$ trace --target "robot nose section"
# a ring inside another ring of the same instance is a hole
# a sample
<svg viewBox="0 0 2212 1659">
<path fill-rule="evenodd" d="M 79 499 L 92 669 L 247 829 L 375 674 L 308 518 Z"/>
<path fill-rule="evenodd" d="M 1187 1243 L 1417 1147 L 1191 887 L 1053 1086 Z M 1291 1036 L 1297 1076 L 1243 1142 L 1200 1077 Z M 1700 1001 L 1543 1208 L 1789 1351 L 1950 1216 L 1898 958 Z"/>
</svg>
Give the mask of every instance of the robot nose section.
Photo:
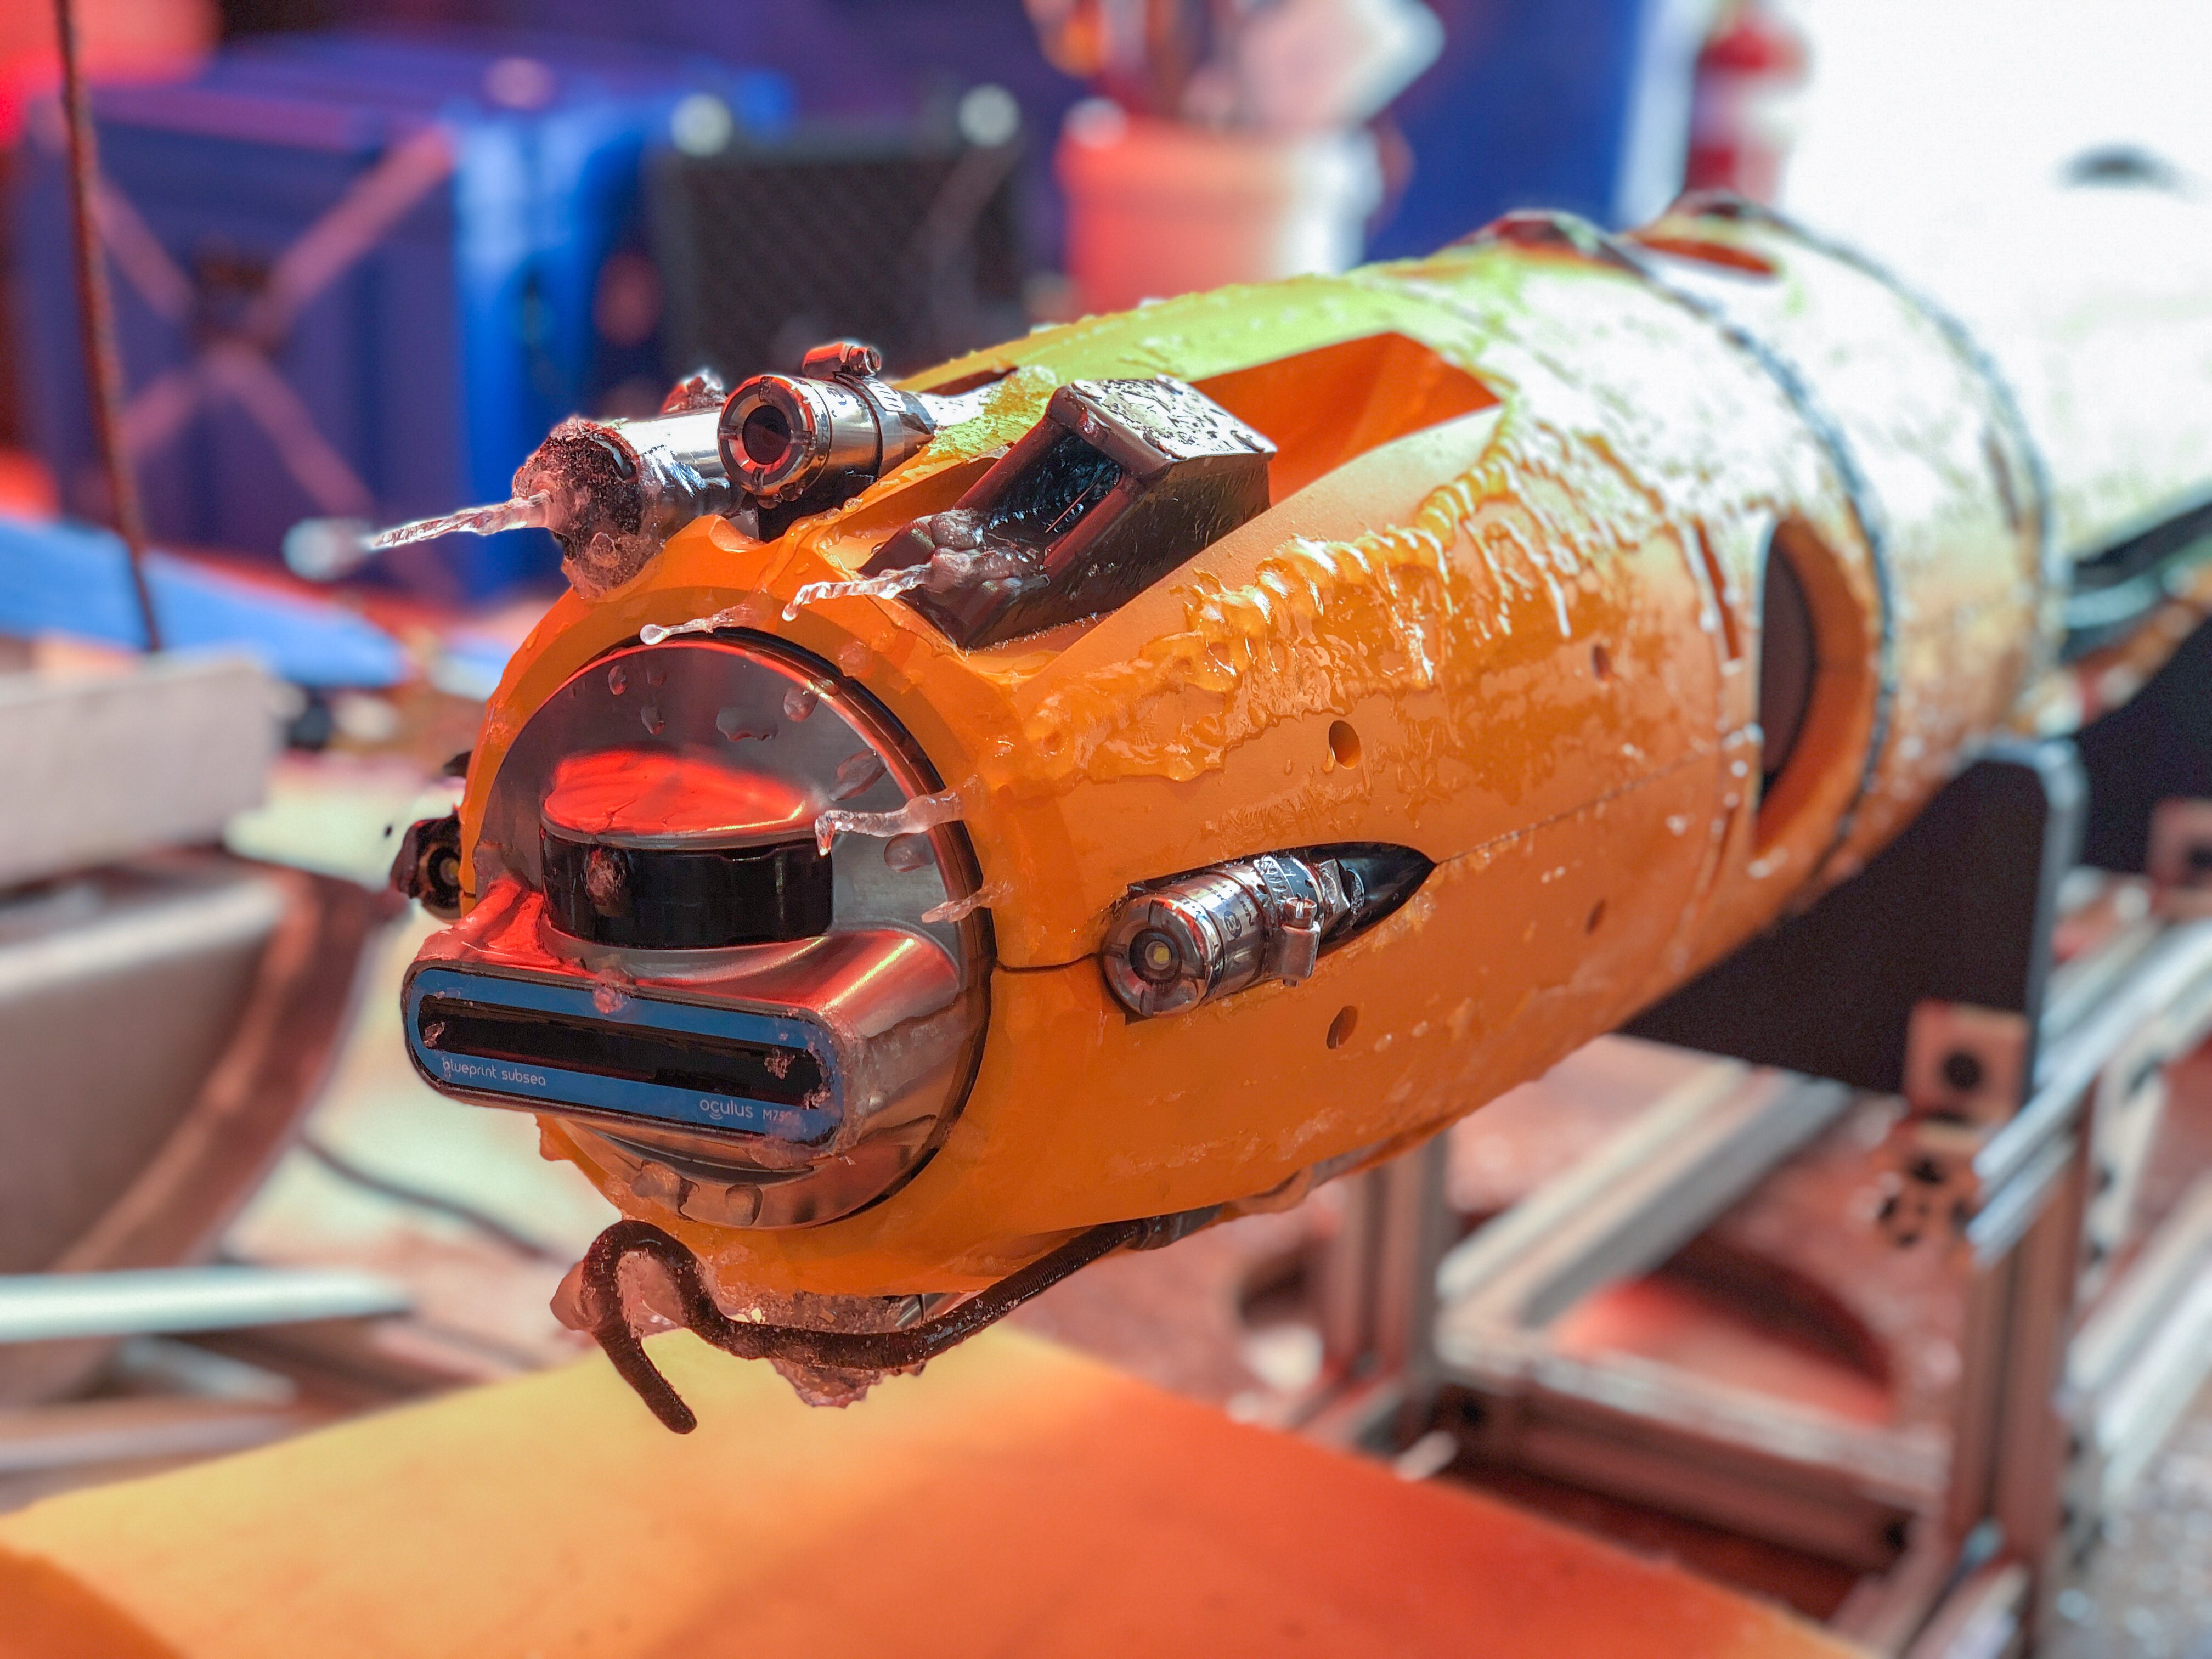
<svg viewBox="0 0 2212 1659">
<path fill-rule="evenodd" d="M 736 1227 L 799 1226 L 836 1218 L 881 1196 L 933 1152 L 965 1101 L 986 1032 L 991 930 L 966 901 L 979 884 L 955 796 L 885 711 L 824 664 L 756 635 L 689 636 L 617 650 L 575 672 L 520 732 L 489 787 L 476 856 L 485 889 L 462 920 L 424 946 L 405 994 L 410 1051 L 424 1077 L 447 1094 L 562 1117 L 569 1140 L 612 1186 L 696 1221 Z"/>
</svg>

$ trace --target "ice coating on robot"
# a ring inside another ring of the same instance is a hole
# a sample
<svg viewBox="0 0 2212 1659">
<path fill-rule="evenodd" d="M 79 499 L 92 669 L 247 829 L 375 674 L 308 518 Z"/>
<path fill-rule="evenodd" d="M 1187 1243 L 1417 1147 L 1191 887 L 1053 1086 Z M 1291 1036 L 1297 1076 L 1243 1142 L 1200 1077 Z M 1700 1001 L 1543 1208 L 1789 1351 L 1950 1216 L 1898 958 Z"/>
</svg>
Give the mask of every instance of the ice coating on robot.
<svg viewBox="0 0 2212 1659">
<path fill-rule="evenodd" d="M 1775 231 L 1699 221 L 1669 233 L 1674 244 L 1759 240 L 1771 279 L 1735 263 L 1741 328 L 1629 245 L 1541 228 L 1475 240 L 1430 259 L 1225 296 L 1194 296 L 1000 349 L 1041 384 L 1166 372 L 1221 401 L 1283 447 L 1271 525 L 1218 537 L 1135 597 L 1055 631 L 969 651 L 929 624 L 932 580 L 956 581 L 948 502 L 1039 413 L 1032 383 L 854 511 L 797 520 L 770 544 L 696 527 L 669 549 L 665 605 L 704 611 L 754 592 L 763 633 L 783 609 L 793 652 L 861 673 L 944 776 L 980 770 L 963 818 L 981 862 L 1020 897 L 992 919 L 1004 1001 L 996 1036 L 1030 1064 L 984 1073 L 945 1143 L 959 1182 L 915 1182 L 857 1223 L 725 1233 L 695 1245 L 730 1308 L 761 1293 L 972 1290 L 1081 1220 L 1234 1200 L 1487 1100 L 1864 858 L 2015 694 L 2033 630 L 2036 565 L 1984 440 L 1996 416 L 1968 365 L 1882 285 Z M 1417 845 L 1437 863 L 1416 902 L 1329 961 L 1318 988 L 1221 1003 L 1198 1039 L 1091 1017 L 1098 916 L 1131 884 L 1258 848 L 1310 846 L 1341 836 Z M 1302 362 L 1352 337 L 1395 339 L 1496 394 L 1456 434 L 1395 426 L 1409 459 L 1330 484 L 1349 508 L 1295 498 L 1369 453 L 1299 425 L 1314 400 Z M 1820 576 L 1834 684 L 1792 801 L 1761 787 L 1761 574 L 1771 553 Z M 963 815 L 948 791 L 889 813 L 820 813 L 816 836 L 908 834 Z M 540 650 L 567 674 L 637 627 L 625 599 Z M 949 873 L 935 920 L 1000 901 Z M 928 527 L 909 561 L 885 571 L 883 536 L 899 524 Z M 780 744 L 829 694 L 790 687 Z M 928 849 L 890 840 L 883 868 L 909 874 Z M 907 601 L 808 614 L 837 597 Z M 1324 1041 L 1355 1002 L 1364 1018 Z"/>
<path fill-rule="evenodd" d="M 822 811 L 814 821 L 814 834 L 818 851 L 827 856 L 838 834 L 848 833 L 886 839 L 958 822 L 963 808 L 957 791 L 948 791 L 912 798 L 895 811 L 868 812 L 832 808 Z"/>
<path fill-rule="evenodd" d="M 927 537 L 936 550 L 922 562 L 871 577 L 815 581 L 801 586 L 781 611 L 784 621 L 794 621 L 805 608 L 825 599 L 853 595 L 891 599 L 919 589 L 939 597 L 996 585 L 1021 587 L 1043 579 L 1036 550 L 1006 540 L 987 541 L 970 514 L 949 509 L 919 522 L 915 528 Z"/>
<path fill-rule="evenodd" d="M 518 495 L 504 502 L 465 508 L 451 514 L 415 520 L 380 532 L 369 538 L 368 548 L 378 553 L 454 533 L 489 536 L 516 529 L 548 527 L 551 526 L 553 495 L 549 491 Z"/>
</svg>

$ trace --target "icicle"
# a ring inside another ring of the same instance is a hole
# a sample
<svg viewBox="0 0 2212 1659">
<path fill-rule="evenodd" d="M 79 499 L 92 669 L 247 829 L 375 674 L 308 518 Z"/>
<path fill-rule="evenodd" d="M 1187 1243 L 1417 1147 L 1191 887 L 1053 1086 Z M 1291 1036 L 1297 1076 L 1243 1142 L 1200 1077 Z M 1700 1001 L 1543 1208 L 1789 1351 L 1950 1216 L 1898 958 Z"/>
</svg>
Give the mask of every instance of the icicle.
<svg viewBox="0 0 2212 1659">
<path fill-rule="evenodd" d="M 894 812 L 860 812 L 833 808 L 823 811 L 814 821 L 814 831 L 819 854 L 827 856 L 837 834 L 847 833 L 884 838 L 919 831 L 957 821 L 963 813 L 958 793 L 948 790 L 939 793 L 912 798 Z"/>
<path fill-rule="evenodd" d="M 750 608 L 744 603 L 670 627 L 649 623 L 640 629 L 639 639 L 646 646 L 656 646 L 672 637 L 696 633 L 711 633 L 723 629 L 744 626 L 750 614 Z"/>
<path fill-rule="evenodd" d="M 542 493 L 513 498 L 506 502 L 469 508 L 442 516 L 416 520 L 383 532 L 370 538 L 368 544 L 373 550 L 381 551 L 454 533 L 467 533 L 489 536 L 513 529 L 545 527 L 550 521 L 551 495 Z"/>
<path fill-rule="evenodd" d="M 1040 556 L 1032 549 L 1010 542 L 983 544 L 976 526 L 964 523 L 955 532 L 960 545 L 941 546 L 922 562 L 872 577 L 804 584 L 782 610 L 783 620 L 795 620 L 801 608 L 826 599 L 859 595 L 890 599 L 920 587 L 940 597 L 996 583 L 1020 586 L 1043 579 Z M 924 526 L 942 526 L 944 520 L 962 516 L 950 513 L 921 521 Z"/>
<path fill-rule="evenodd" d="M 931 565 L 926 563 L 875 577 L 811 582 L 802 586 L 781 611 L 783 621 L 796 620 L 801 608 L 826 599 L 850 596 L 895 597 L 924 585 L 930 574 Z"/>
<path fill-rule="evenodd" d="M 920 919 L 923 923 L 958 922 L 978 909 L 997 903 L 1009 896 L 1010 889 L 1004 884 L 991 884 L 960 898 L 951 899 L 922 912 Z"/>
</svg>

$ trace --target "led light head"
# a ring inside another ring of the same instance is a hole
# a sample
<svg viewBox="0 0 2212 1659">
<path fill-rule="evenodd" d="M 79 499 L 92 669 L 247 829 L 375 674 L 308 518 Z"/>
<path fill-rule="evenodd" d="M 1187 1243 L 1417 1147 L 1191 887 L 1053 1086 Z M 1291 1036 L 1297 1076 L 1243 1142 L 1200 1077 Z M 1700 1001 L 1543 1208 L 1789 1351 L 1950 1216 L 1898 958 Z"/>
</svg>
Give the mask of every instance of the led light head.
<svg viewBox="0 0 2212 1659">
<path fill-rule="evenodd" d="M 841 1217 L 890 1191 L 930 1156 L 966 1097 L 987 1024 L 989 920 L 950 903 L 974 893 L 979 879 L 954 799 L 912 741 L 859 684 L 779 642 L 747 634 L 626 647 L 580 669 L 525 723 L 491 782 L 476 850 L 478 903 L 419 956 L 404 993 L 410 1053 L 424 1076 L 448 1094 L 559 1117 L 567 1141 L 612 1193 L 692 1221 L 744 1228 L 803 1225 Z M 917 799 L 952 807 L 915 815 Z"/>
<path fill-rule="evenodd" d="M 1134 890 L 1116 908 L 1101 947 L 1101 966 L 1109 991 L 1133 1018 L 1170 1016 L 1267 981 L 1297 984 L 1314 975 L 1321 956 L 1386 916 L 1414 891 L 1432 866 L 1411 848 L 1353 843 L 1234 860 Z"/>
</svg>

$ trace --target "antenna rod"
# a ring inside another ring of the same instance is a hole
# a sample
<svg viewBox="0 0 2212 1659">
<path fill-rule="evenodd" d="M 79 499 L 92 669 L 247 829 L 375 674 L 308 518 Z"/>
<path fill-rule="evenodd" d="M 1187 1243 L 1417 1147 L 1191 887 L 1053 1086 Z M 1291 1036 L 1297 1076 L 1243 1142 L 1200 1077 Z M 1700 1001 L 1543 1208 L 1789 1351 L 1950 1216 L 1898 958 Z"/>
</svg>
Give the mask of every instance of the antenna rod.
<svg viewBox="0 0 2212 1659">
<path fill-rule="evenodd" d="M 97 226 L 94 195 L 98 167 L 96 137 L 80 62 L 73 0 L 54 0 L 69 143 L 69 172 L 81 330 L 97 447 L 108 486 L 113 524 L 125 545 L 130 574 L 149 651 L 160 651 L 162 641 L 144 567 L 144 526 L 137 487 L 122 440 L 123 380 L 114 335 L 112 301 Z"/>
</svg>

